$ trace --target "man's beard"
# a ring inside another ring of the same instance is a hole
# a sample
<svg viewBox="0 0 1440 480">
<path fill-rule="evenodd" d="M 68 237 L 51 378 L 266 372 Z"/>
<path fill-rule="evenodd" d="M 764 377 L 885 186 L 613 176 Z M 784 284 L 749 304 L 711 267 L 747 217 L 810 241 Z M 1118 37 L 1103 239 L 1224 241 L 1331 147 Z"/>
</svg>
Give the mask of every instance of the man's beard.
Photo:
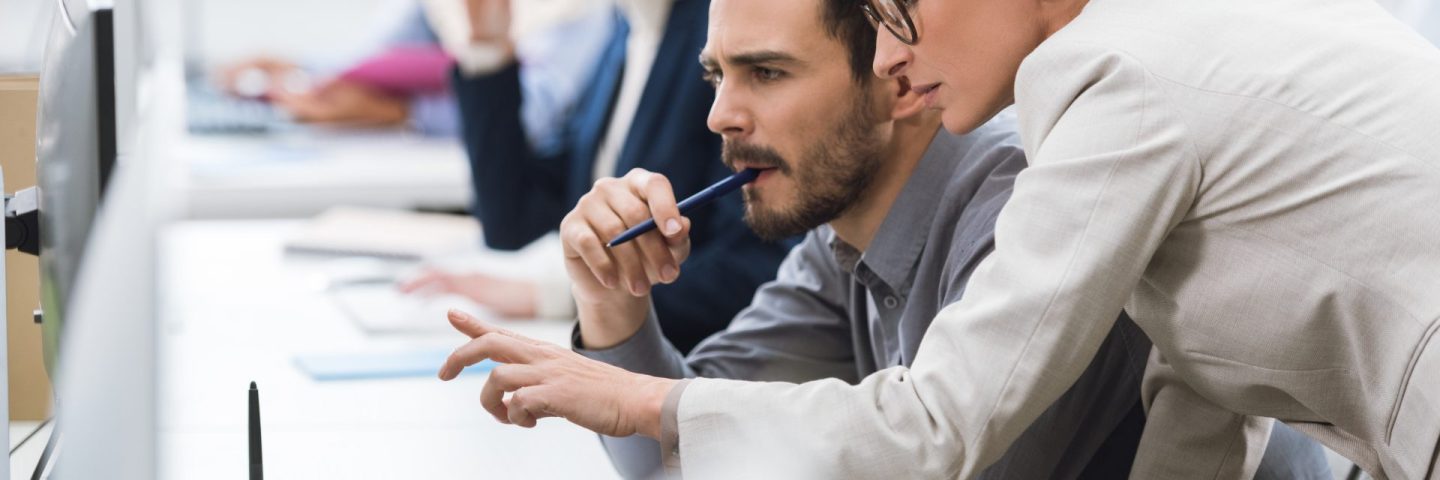
<svg viewBox="0 0 1440 480">
<path fill-rule="evenodd" d="M 795 169 L 774 150 L 764 146 L 726 142 L 723 153 L 726 166 L 743 159 L 751 167 L 775 167 L 780 173 L 791 177 L 796 189 L 795 204 L 783 212 L 773 205 L 768 205 L 757 189 L 746 189 L 745 198 L 747 205 L 745 220 L 761 238 L 772 241 L 802 234 L 839 217 L 855 204 L 867 190 L 881 164 L 881 141 L 873 131 L 877 121 L 857 95 L 850 112 L 834 126 L 830 135 L 818 139 L 805 149 L 805 161 L 800 169 Z"/>
</svg>

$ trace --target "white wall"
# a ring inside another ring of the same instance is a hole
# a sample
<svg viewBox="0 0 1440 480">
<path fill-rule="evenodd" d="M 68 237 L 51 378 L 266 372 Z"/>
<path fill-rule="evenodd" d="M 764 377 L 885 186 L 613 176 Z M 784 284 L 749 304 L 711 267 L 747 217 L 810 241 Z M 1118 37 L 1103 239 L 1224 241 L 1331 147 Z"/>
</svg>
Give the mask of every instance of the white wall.
<svg viewBox="0 0 1440 480">
<path fill-rule="evenodd" d="M 387 33 L 387 22 L 401 14 L 409 0 L 183 0 L 182 4 L 187 56 L 211 66 L 259 54 L 277 55 L 309 63 L 339 63 L 364 53 L 375 45 L 379 38 Z"/>
<path fill-rule="evenodd" d="M 54 12 L 55 0 L 0 0 L 0 74 L 38 73 L 51 16 Z"/>
</svg>

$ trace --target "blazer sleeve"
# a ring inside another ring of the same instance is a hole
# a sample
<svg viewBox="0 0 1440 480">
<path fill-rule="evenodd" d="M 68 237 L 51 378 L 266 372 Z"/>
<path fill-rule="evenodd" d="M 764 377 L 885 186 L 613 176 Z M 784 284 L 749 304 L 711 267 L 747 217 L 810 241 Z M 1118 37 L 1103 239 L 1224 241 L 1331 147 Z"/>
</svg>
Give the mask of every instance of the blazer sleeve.
<svg viewBox="0 0 1440 480">
<path fill-rule="evenodd" d="M 678 402 L 679 455 L 686 478 L 784 477 L 833 478 L 970 478 L 1000 457 L 1019 435 L 1080 376 L 1100 347 L 1162 241 L 1187 213 L 1197 194 L 1202 168 L 1189 146 L 1183 123 L 1174 118 L 1153 80 L 1139 64 L 1123 54 L 1070 44 L 1054 37 L 1047 54 L 1037 50 L 1022 67 L 1016 89 L 1022 132 L 1033 165 L 1017 177 L 1014 194 L 997 221 L 995 251 L 976 268 L 963 300 L 940 311 L 922 342 L 912 368 L 895 367 L 875 373 L 854 386 L 835 379 L 802 384 L 741 382 L 716 379 L 692 379 Z M 1229 477 L 1225 472 L 1212 472 L 1205 477 Z"/>
<path fill-rule="evenodd" d="M 460 108 L 462 139 L 470 161 L 475 195 L 474 213 L 482 226 L 484 239 L 488 247 L 500 250 L 516 250 L 556 228 L 567 211 L 564 190 L 567 180 L 567 152 L 559 152 L 552 155 L 535 155 L 527 141 L 521 114 L 522 94 L 519 64 L 513 63 L 493 74 L 467 77 L 456 70 L 452 72 L 452 84 Z"/>
<path fill-rule="evenodd" d="M 1151 353 L 1142 384 L 1142 396 L 1148 419 L 1132 473 L 1132 478 L 1249 478 L 1258 468 L 1269 442 L 1274 420 L 1234 413 L 1212 403 L 1190 387 L 1157 350 Z"/>
</svg>

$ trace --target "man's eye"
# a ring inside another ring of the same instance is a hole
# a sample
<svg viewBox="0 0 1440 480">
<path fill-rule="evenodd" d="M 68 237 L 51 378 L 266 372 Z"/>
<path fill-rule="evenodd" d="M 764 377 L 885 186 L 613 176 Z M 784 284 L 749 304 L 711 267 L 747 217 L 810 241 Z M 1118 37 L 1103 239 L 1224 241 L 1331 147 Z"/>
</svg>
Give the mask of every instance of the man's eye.
<svg viewBox="0 0 1440 480">
<path fill-rule="evenodd" d="M 718 87 L 723 79 L 723 75 L 721 73 L 713 71 L 707 71 L 702 74 L 703 80 L 708 83 L 713 87 L 718 88 Z"/>
<path fill-rule="evenodd" d="M 763 82 L 768 82 L 777 80 L 783 76 L 783 72 L 778 70 L 761 67 L 757 67 L 752 71 L 756 79 Z"/>
</svg>

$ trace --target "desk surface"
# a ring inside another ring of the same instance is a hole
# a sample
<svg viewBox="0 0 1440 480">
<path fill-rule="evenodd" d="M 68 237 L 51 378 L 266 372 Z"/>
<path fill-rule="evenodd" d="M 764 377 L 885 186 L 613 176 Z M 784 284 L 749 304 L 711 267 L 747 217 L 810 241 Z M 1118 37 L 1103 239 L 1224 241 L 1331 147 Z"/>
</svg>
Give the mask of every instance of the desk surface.
<svg viewBox="0 0 1440 480">
<path fill-rule="evenodd" d="M 444 333 L 371 336 L 360 331 L 320 293 L 328 259 L 284 255 L 281 243 L 301 223 L 288 221 L 213 221 L 179 223 L 162 232 L 160 245 L 160 378 L 159 433 L 161 478 L 244 478 L 246 474 L 246 393 L 250 380 L 258 382 L 262 403 L 266 473 L 269 478 L 603 478 L 616 476 L 594 434 L 557 419 L 543 420 L 533 431 L 499 424 L 477 405 L 484 375 L 469 375 L 448 383 L 431 378 L 326 382 L 315 382 L 292 366 L 296 354 L 438 346 L 451 348 L 465 341 L 460 335 Z M 538 321 L 510 322 L 504 326 L 549 341 L 566 342 L 571 327 L 568 322 Z"/>
</svg>

